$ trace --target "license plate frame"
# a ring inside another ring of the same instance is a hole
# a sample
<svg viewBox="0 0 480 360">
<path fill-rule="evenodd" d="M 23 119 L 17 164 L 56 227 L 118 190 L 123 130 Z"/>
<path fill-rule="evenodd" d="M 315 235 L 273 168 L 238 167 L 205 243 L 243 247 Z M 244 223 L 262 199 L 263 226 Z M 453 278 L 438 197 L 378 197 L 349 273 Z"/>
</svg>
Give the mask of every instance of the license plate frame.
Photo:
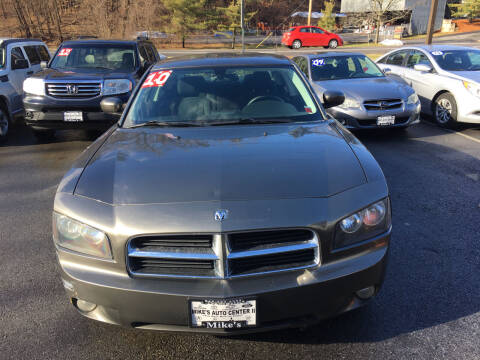
<svg viewBox="0 0 480 360">
<path fill-rule="evenodd" d="M 393 115 L 386 115 L 384 116 L 378 116 L 377 119 L 377 123 L 376 121 L 377 126 L 385 126 L 394 125 L 395 123 L 395 116 Z"/>
<path fill-rule="evenodd" d="M 83 116 L 83 112 L 81 111 L 67 111 L 63 113 L 63 120 L 66 122 L 82 122 L 84 121 Z"/>
<path fill-rule="evenodd" d="M 247 298 L 227 298 L 223 299 L 201 298 L 192 298 L 188 299 L 188 308 L 189 326 L 192 328 L 201 328 L 213 330 L 239 330 L 247 328 L 253 328 L 258 326 L 258 303 L 256 298 L 249 297 Z M 200 314 L 194 315 L 193 310 L 208 310 L 227 311 L 226 315 L 220 314 L 214 315 Z M 228 310 L 241 310 L 246 312 L 238 315 L 234 318 L 228 314 Z M 204 320 L 209 316 L 216 316 L 208 320 Z M 230 321 L 226 319 L 230 316 Z"/>
</svg>

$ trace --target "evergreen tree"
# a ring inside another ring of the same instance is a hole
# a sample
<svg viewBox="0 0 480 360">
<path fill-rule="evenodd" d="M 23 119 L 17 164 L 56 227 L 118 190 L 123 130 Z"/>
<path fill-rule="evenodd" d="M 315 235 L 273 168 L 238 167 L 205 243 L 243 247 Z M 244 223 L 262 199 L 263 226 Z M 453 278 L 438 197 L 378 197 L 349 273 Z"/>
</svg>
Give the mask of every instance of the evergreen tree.
<svg viewBox="0 0 480 360">
<path fill-rule="evenodd" d="M 324 8 L 322 12 L 323 13 L 323 17 L 319 19 L 318 24 L 318 25 L 326 30 L 331 31 L 335 30 L 335 17 L 333 17 L 333 15 L 334 1 L 326 1 L 324 4 Z"/>
<path fill-rule="evenodd" d="M 480 17 L 480 0 L 464 0 L 458 4 L 451 4 L 449 5 L 452 10 L 452 17 L 467 17 L 470 23 L 475 18 Z"/>
</svg>

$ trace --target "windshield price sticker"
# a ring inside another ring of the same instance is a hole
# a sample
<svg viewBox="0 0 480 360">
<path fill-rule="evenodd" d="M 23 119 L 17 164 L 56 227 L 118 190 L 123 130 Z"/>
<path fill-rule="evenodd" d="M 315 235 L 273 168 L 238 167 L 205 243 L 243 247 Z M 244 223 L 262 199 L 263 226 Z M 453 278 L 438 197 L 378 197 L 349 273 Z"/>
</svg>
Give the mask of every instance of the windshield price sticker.
<svg viewBox="0 0 480 360">
<path fill-rule="evenodd" d="M 325 65 L 325 59 L 315 59 L 313 60 L 312 61 L 312 65 L 315 66 L 321 66 Z"/>
<path fill-rule="evenodd" d="M 442 51 L 434 51 L 433 50 L 432 55 L 436 56 L 440 56 L 444 54 L 443 53 Z"/>
<path fill-rule="evenodd" d="M 150 73 L 143 84 L 142 83 L 142 88 L 155 87 L 162 87 L 166 82 L 170 76 L 172 72 L 172 70 L 167 70 L 163 71 L 159 71 Z"/>
<path fill-rule="evenodd" d="M 59 53 L 58 56 L 68 56 L 72 50 L 72 48 L 62 48 Z"/>
<path fill-rule="evenodd" d="M 190 308 L 191 314 L 191 327 L 200 327 L 214 329 L 237 329 L 256 325 L 256 300 L 230 299 L 228 300 L 192 300 Z"/>
</svg>

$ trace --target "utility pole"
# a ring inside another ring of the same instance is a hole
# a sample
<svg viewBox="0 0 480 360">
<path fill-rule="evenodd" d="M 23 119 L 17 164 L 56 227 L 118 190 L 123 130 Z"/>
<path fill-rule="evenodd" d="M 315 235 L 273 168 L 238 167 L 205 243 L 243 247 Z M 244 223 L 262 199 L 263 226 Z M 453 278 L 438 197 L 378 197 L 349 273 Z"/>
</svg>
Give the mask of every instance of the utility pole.
<svg viewBox="0 0 480 360">
<path fill-rule="evenodd" d="M 312 0 L 309 0 L 309 4 L 308 19 L 308 26 L 312 25 L 311 24 L 311 20 L 312 6 Z"/>
<path fill-rule="evenodd" d="M 431 3 L 430 12 L 427 30 L 426 44 L 431 46 L 432 42 L 432 39 L 435 25 L 435 21 L 437 10 L 438 4 L 438 0 L 431 0 Z"/>
<path fill-rule="evenodd" d="M 245 50 L 244 35 L 244 0 L 240 0 L 240 4 L 241 10 L 240 8 L 241 24 L 241 34 L 242 52 L 246 51 Z"/>
</svg>

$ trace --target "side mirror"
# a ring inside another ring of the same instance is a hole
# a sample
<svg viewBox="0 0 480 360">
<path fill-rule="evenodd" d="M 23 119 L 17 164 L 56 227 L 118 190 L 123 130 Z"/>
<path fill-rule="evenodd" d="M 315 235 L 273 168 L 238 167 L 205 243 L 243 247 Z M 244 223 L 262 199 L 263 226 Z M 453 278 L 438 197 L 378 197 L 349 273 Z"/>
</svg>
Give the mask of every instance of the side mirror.
<svg viewBox="0 0 480 360">
<path fill-rule="evenodd" d="M 40 67 L 43 69 L 47 68 L 48 64 L 48 62 L 46 61 L 41 61 L 40 63 Z"/>
<path fill-rule="evenodd" d="M 414 70 L 421 72 L 431 72 L 433 70 L 431 66 L 427 64 L 418 64 L 414 65 Z"/>
<path fill-rule="evenodd" d="M 331 90 L 328 90 L 323 93 L 323 104 L 325 109 L 330 108 L 341 105 L 345 100 L 345 96 L 343 92 Z"/>
<path fill-rule="evenodd" d="M 12 65 L 12 70 L 21 69 L 25 69 L 29 67 L 29 64 L 27 60 L 25 59 L 15 59 Z"/>
<path fill-rule="evenodd" d="M 101 100 L 100 105 L 101 108 L 104 113 L 109 114 L 119 115 L 123 111 L 123 107 L 124 103 L 120 98 L 116 97 L 108 97 Z"/>
<path fill-rule="evenodd" d="M 387 75 L 391 73 L 391 68 L 384 68 L 383 71 L 384 74 Z"/>
</svg>

